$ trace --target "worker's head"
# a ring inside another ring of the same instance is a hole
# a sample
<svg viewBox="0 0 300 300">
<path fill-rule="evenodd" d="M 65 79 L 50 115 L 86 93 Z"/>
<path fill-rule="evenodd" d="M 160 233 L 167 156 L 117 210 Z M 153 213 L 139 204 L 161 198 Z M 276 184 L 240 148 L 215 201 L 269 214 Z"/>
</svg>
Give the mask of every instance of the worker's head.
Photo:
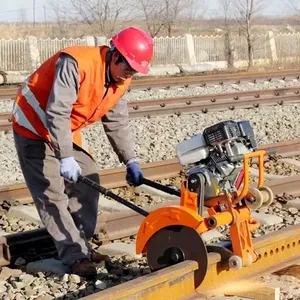
<svg viewBox="0 0 300 300">
<path fill-rule="evenodd" d="M 111 75 L 115 81 L 121 81 L 130 77 L 139 72 L 146 75 L 149 71 L 149 64 L 153 56 L 153 40 L 151 36 L 146 32 L 140 29 L 133 27 L 129 27 L 122 30 L 113 36 L 111 42 L 112 45 L 111 50 L 113 52 L 111 64 L 110 69 Z"/>
</svg>

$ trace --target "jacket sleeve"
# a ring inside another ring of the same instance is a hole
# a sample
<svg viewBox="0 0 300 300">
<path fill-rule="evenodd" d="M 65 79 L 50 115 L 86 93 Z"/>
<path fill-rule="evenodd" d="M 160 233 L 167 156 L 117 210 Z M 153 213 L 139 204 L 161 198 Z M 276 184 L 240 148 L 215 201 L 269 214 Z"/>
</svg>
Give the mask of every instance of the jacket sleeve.
<svg viewBox="0 0 300 300">
<path fill-rule="evenodd" d="M 103 116 L 101 120 L 106 134 L 109 140 L 109 141 L 118 157 L 120 161 L 125 164 L 130 159 L 136 157 L 135 152 L 135 144 L 132 136 L 130 130 L 128 118 L 128 113 L 127 102 L 125 98 L 121 98 L 111 110 L 107 112 L 107 114 Z"/>
<path fill-rule="evenodd" d="M 77 98 L 79 87 L 79 73 L 76 60 L 67 54 L 62 54 L 56 64 L 56 70 L 54 79 L 46 110 L 46 119 L 47 125 L 54 149 L 56 157 L 60 159 L 66 157 L 73 156 L 73 147 L 71 127 L 70 117 L 73 105 Z"/>
</svg>

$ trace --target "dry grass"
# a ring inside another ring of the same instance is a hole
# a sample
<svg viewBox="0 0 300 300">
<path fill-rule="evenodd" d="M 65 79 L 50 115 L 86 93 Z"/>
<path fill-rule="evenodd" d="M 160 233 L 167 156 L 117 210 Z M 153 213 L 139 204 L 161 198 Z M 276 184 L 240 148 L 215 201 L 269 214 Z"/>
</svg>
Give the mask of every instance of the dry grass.
<svg viewBox="0 0 300 300">
<path fill-rule="evenodd" d="M 60 24 L 56 23 L 38 24 L 34 27 L 32 24 L 12 23 L 0 23 L 1 38 L 6 39 L 10 39 L 23 38 L 29 35 L 45 38 L 75 38 L 88 35 L 97 36 L 110 36 L 110 33 L 102 33 L 96 24 L 89 25 L 84 23 L 64 23 Z M 200 20 L 191 22 L 179 21 L 174 25 L 172 33 L 173 36 L 179 36 L 188 33 L 195 35 L 219 35 L 223 33 L 216 32 L 216 28 L 222 28 L 221 21 L 219 23 Z M 271 30 L 275 32 L 286 32 L 285 27 L 280 25 L 265 25 L 261 26 L 253 26 L 253 33 L 265 33 Z M 147 30 L 147 25 L 143 22 L 119 22 L 114 31 L 116 31 L 125 26 L 138 26 Z M 167 32 L 163 30 L 157 36 L 167 36 Z M 233 26 L 231 31 L 238 33 L 238 27 Z"/>
<path fill-rule="evenodd" d="M 97 25 L 89 25 L 82 23 L 64 23 L 60 25 L 55 23 L 51 24 L 37 24 L 34 28 L 33 25 L 6 23 L 0 24 L 1 38 L 8 39 L 24 38 L 29 35 L 44 38 L 76 38 L 85 36 L 89 35 L 94 36 L 105 36 L 109 37 L 111 33 L 102 33 L 99 29 Z M 192 30 L 188 29 L 184 29 L 181 25 L 174 29 L 173 35 L 176 36 L 184 34 L 188 32 L 199 35 L 202 31 L 196 25 Z M 125 26 L 138 26 L 146 29 L 147 27 L 143 24 L 139 22 L 132 22 L 130 23 L 121 23 L 116 27 L 115 31 L 116 31 Z M 158 36 L 165 36 L 167 35 L 163 32 Z M 204 30 L 205 33 L 209 33 L 210 31 Z M 214 31 L 212 27 L 210 34 Z"/>
</svg>

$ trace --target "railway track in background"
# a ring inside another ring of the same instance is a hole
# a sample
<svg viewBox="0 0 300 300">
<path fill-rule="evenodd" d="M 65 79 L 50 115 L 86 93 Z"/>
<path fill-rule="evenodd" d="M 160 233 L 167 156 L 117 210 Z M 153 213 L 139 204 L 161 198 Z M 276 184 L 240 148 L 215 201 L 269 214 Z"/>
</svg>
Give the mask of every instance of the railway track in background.
<svg viewBox="0 0 300 300">
<path fill-rule="evenodd" d="M 285 71 L 261 72 L 260 73 L 244 72 L 226 74 L 200 75 L 194 76 L 165 77 L 141 79 L 133 79 L 131 85 L 127 92 L 160 89 L 183 88 L 194 87 L 206 87 L 212 85 L 252 83 L 255 84 L 259 82 L 270 81 L 268 82 L 281 80 L 282 81 L 300 80 L 300 71 L 296 70 L 289 70 Z M 0 89 L 0 100 L 13 100 L 19 87 L 12 88 L 4 88 Z"/>
<path fill-rule="evenodd" d="M 128 299 L 132 297 L 138 299 L 152 299 L 156 296 L 168 295 L 173 294 L 175 299 L 188 299 L 183 297 L 205 295 L 212 293 L 215 288 L 225 283 L 246 278 L 252 279 L 279 270 L 293 263 L 300 258 L 300 225 L 295 225 L 292 230 L 283 229 L 259 238 L 254 238 L 254 246 L 260 256 L 259 260 L 252 265 L 239 271 L 231 270 L 224 264 L 220 255 L 216 253 L 209 253 L 209 267 L 205 279 L 199 288 L 195 291 L 194 284 L 194 270 L 198 267 L 195 262 L 187 261 L 158 272 L 139 278 L 84 298 L 88 300 L 99 299 Z M 0 237 L 0 266 L 13 264 L 18 257 L 23 257 L 27 262 L 36 260 L 42 257 L 52 257 L 56 255 L 56 250 L 52 240 L 44 228 Z M 142 216 L 132 211 L 113 213 L 105 213 L 98 216 L 97 225 L 95 232 L 98 236 L 98 242 L 103 243 L 135 235 L 143 219 Z M 178 160 L 172 160 L 141 165 L 146 177 L 153 180 L 177 176 L 181 169 Z M 286 178 L 268 181 L 265 185 L 270 187 L 275 195 L 280 195 L 285 192 L 293 196 L 300 196 L 299 175 Z M 282 158 L 296 155 L 300 155 L 300 139 L 260 146 L 260 148 L 276 150 L 277 157 Z M 126 186 L 125 175 L 125 168 L 120 168 L 115 170 L 107 170 L 100 173 L 102 184 L 108 188 L 112 188 Z M 26 185 L 15 185 L 0 188 L 0 200 L 25 200 Z M 163 206 L 179 204 L 179 200 L 173 200 L 161 204 L 148 206 L 144 210 L 151 211 Z M 24 203 L 29 203 L 28 199 Z"/>
<path fill-rule="evenodd" d="M 300 87 L 298 88 L 283 88 L 231 93 L 204 95 L 189 97 L 181 97 L 162 99 L 140 100 L 132 101 L 128 102 L 129 118 L 138 118 L 155 116 L 172 114 L 197 113 L 205 113 L 209 112 L 240 109 L 279 105 L 291 104 L 300 102 Z M 4 112 L 0 114 L 0 131 L 11 131 L 11 112 Z"/>
<path fill-rule="evenodd" d="M 178 160 L 176 158 L 167 160 L 155 162 L 141 164 L 141 167 L 146 178 L 153 180 L 158 180 L 177 176 L 181 170 L 181 166 Z M 4 201 L 18 201 L 23 204 L 33 203 L 28 189 L 25 184 L 12 184 L 14 185 L 0 186 L 0 202 Z M 103 170 L 99 172 L 101 185 L 108 189 L 126 187 L 127 185 L 125 177 L 126 173 L 126 167 L 122 167 L 120 168 Z M 274 149 L 279 157 L 287 157 L 300 155 L 300 139 L 295 139 L 272 144 L 260 145 L 259 147 L 267 150 Z"/>
<path fill-rule="evenodd" d="M 1 252 L 5 257 L 0 260 L 0 266 L 2 262 L 7 264 L 15 259 L 19 254 L 20 249 L 37 249 L 30 252 L 39 253 L 50 252 L 54 251 L 54 245 L 51 246 L 52 242 L 47 233 L 44 229 L 40 229 L 30 232 L 24 232 L 1 238 L 3 248 Z M 100 215 L 97 224 L 96 233 L 100 233 L 100 240 L 102 242 L 134 235 L 143 217 L 136 213 L 131 211 L 121 212 L 122 213 Z M 176 158 L 171 160 L 142 164 L 141 166 L 146 178 L 156 180 L 175 177 L 179 175 L 181 167 Z M 16 184 L 14 185 L 4 186 L 0 187 L 0 203 L 12 201 L 17 201 L 22 204 L 26 204 L 33 203 L 26 184 Z M 285 190 L 289 190 L 289 194 L 295 196 L 300 195 L 300 185 L 299 187 L 300 176 L 295 176 L 267 182 L 265 183 L 273 190 L 274 194 L 280 194 Z M 127 186 L 125 178 L 125 168 L 119 168 L 117 169 L 105 170 L 100 172 L 101 181 L 103 186 L 109 189 Z M 300 155 L 300 139 L 273 144 L 264 145 L 259 148 L 276 150 L 277 156 L 282 158 L 291 156 Z M 176 203 L 177 200 L 163 203 L 146 208 L 146 210 L 152 210 L 165 205 Z M 5 256 L 8 251 L 4 245 L 9 245 L 10 254 Z M 27 258 L 30 254 L 23 254 Z M 41 251 L 37 250 L 41 247 Z"/>
<path fill-rule="evenodd" d="M 285 71 L 261 72 L 262 73 L 254 72 L 242 72 L 231 74 L 218 74 L 208 75 L 186 76 L 174 77 L 166 78 L 144 79 L 134 80 L 129 88 L 129 92 L 136 90 L 168 89 L 175 88 L 202 87 L 206 87 L 212 85 L 238 84 L 247 83 L 253 83 L 255 84 L 259 82 L 270 81 L 268 82 L 281 80 L 285 81 L 294 80 L 299 80 L 300 70 L 289 70 Z"/>
<path fill-rule="evenodd" d="M 130 118 L 158 116 L 159 115 L 193 113 L 201 112 L 204 113 L 218 111 L 241 109 L 248 108 L 289 104 L 300 102 L 300 87 L 298 88 L 271 89 L 246 92 L 242 92 L 218 94 L 204 95 L 189 97 L 182 97 L 162 99 L 133 101 L 128 103 L 129 112 Z"/>
</svg>

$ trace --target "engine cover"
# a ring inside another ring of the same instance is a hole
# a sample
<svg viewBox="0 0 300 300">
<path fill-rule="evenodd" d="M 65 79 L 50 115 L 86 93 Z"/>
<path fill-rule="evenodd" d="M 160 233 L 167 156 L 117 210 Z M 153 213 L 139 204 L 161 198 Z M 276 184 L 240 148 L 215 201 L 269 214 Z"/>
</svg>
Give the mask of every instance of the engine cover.
<svg viewBox="0 0 300 300">
<path fill-rule="evenodd" d="M 227 120 L 204 129 L 203 133 L 199 133 L 188 140 L 178 144 L 176 149 L 178 159 L 183 166 L 186 172 L 187 182 L 187 187 L 190 191 L 199 192 L 199 186 L 205 182 L 204 189 L 204 199 L 209 199 L 217 196 L 225 190 L 233 192 L 236 188 L 235 183 L 240 176 L 243 169 L 243 162 L 244 154 L 255 151 L 257 148 L 253 129 L 249 121 L 239 121 Z"/>
<path fill-rule="evenodd" d="M 257 145 L 254 138 L 254 133 L 249 121 L 243 121 L 237 122 L 229 120 L 230 121 L 225 121 L 209 127 L 204 130 L 203 135 L 208 145 L 213 146 L 217 146 L 215 145 L 221 144 L 240 138 L 244 138 L 250 143 L 252 148 L 256 149 Z"/>
</svg>

